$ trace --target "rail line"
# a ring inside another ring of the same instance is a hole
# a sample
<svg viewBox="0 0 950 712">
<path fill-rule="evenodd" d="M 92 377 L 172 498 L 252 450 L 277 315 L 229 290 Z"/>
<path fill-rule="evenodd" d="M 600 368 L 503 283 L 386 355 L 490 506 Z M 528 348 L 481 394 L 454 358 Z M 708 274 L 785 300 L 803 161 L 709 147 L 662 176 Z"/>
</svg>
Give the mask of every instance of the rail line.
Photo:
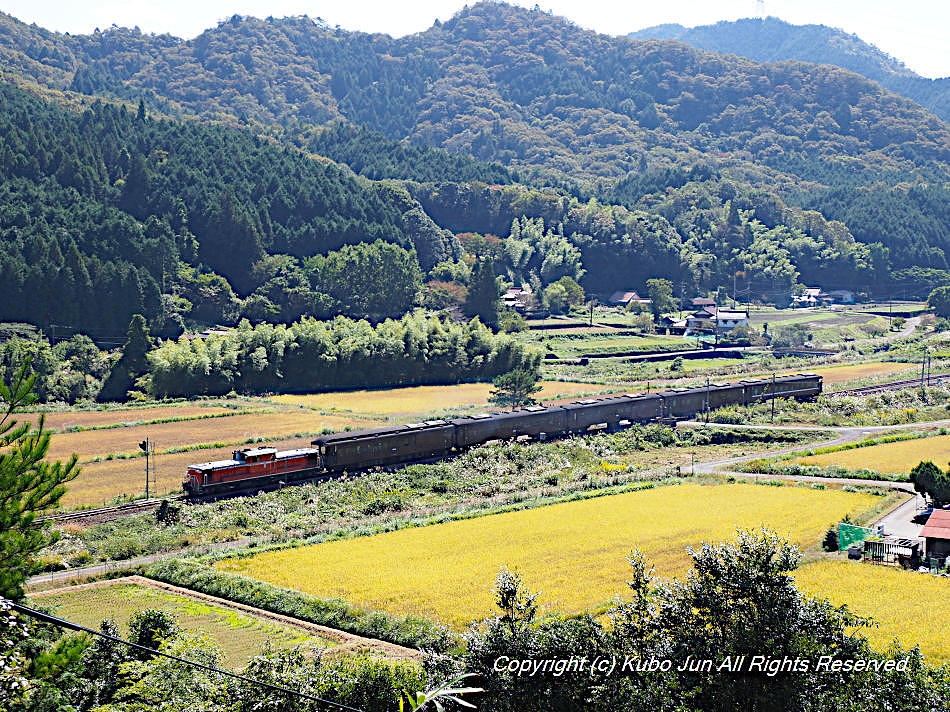
<svg viewBox="0 0 950 712">
<path fill-rule="evenodd" d="M 131 515 L 159 507 L 163 501 L 180 502 L 189 498 L 183 493 L 162 498 L 155 498 L 116 505 L 81 510 L 39 517 L 35 520 L 37 524 L 45 522 L 60 523 L 110 517 Z M 941 385 L 944 379 L 950 377 L 950 373 L 942 373 L 920 378 L 907 379 L 824 393 L 829 397 L 848 395 L 863 395 L 886 391 L 917 387 L 921 385 Z M 231 496 L 239 496 L 273 488 L 255 483 L 253 486 L 202 499 L 216 499 Z M 304 481 L 317 481 L 333 476 L 322 473 Z M 435 461 L 431 458 L 421 458 L 417 461 Z M 402 467 L 411 462 L 403 462 Z"/>
<path fill-rule="evenodd" d="M 163 501 L 177 502 L 186 499 L 183 494 L 162 498 L 155 498 L 116 505 L 81 510 L 39 517 L 34 520 L 36 523 L 51 522 L 59 523 L 96 518 L 105 516 L 133 514 L 160 506 Z"/>
<path fill-rule="evenodd" d="M 866 395 L 891 390 L 898 390 L 923 386 L 927 386 L 942 385 L 945 378 L 950 377 L 950 373 L 945 373 L 941 374 L 932 374 L 923 378 L 919 377 L 910 379 L 906 379 L 836 391 L 825 392 L 824 396 L 831 397 L 845 395 Z"/>
</svg>

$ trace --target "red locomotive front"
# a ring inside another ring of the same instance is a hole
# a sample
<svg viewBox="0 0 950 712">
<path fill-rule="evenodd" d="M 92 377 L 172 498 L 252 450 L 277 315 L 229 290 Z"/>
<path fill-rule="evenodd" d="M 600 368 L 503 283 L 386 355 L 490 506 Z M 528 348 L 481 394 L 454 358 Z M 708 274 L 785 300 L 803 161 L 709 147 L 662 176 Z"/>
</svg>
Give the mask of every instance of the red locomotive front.
<svg viewBox="0 0 950 712">
<path fill-rule="evenodd" d="M 321 468 L 320 455 L 317 449 L 309 448 L 281 451 L 271 447 L 261 447 L 233 451 L 233 459 L 207 462 L 188 466 L 183 485 L 184 489 L 193 496 L 236 490 L 302 479 L 318 474 Z"/>
</svg>

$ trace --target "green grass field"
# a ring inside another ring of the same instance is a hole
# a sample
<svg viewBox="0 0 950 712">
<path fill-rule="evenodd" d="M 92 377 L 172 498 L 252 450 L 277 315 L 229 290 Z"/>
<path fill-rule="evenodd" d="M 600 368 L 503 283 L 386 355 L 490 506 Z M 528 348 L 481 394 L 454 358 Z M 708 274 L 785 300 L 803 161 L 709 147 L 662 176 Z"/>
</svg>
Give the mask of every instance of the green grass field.
<svg viewBox="0 0 950 712">
<path fill-rule="evenodd" d="M 218 562 L 219 568 L 317 595 L 337 597 L 396 614 L 414 613 L 460 627 L 493 612 L 492 585 L 502 565 L 520 572 L 530 589 L 543 591 L 541 601 L 547 609 L 567 613 L 600 608 L 615 595 L 622 595 L 627 571 L 624 558 L 636 548 L 645 554 L 663 577 L 682 574 L 691 564 L 685 547 L 732 538 L 737 527 L 768 526 L 801 546 L 814 547 L 829 524 L 848 514 L 854 516 L 875 506 L 881 498 L 864 493 L 744 484 L 709 486 L 690 484 L 639 491 L 337 541 Z"/>
<path fill-rule="evenodd" d="M 128 621 L 134 612 L 145 609 L 156 609 L 172 613 L 185 630 L 207 635 L 215 640 L 221 649 L 224 662 L 233 669 L 241 668 L 269 641 L 279 647 L 306 645 L 328 648 L 335 643 L 316 636 L 300 628 L 156 588 L 130 583 L 115 582 L 111 585 L 83 588 L 51 595 L 39 593 L 32 596 L 44 606 L 54 606 L 56 615 L 89 627 L 97 628 L 102 620 L 110 618 L 118 624 L 123 634 L 127 632 Z"/>
</svg>

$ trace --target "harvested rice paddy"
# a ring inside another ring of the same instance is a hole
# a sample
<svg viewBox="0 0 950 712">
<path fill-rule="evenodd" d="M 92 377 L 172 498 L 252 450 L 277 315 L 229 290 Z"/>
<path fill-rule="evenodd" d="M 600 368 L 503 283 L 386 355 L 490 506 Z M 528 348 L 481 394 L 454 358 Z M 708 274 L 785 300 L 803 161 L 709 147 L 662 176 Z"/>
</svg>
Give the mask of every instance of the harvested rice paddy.
<svg viewBox="0 0 950 712">
<path fill-rule="evenodd" d="M 153 441 L 156 451 L 160 452 L 205 443 L 240 444 L 252 439 L 288 437 L 300 433 L 319 433 L 323 430 L 341 431 L 347 428 L 373 427 L 379 422 L 347 417 L 325 416 L 309 411 L 294 410 L 280 413 L 257 413 L 227 417 L 153 424 L 110 429 L 55 434 L 51 439 L 49 458 L 63 459 L 76 452 L 81 462 L 86 462 L 96 456 L 104 457 L 111 454 L 138 452 L 138 443 L 148 437 Z"/>
<path fill-rule="evenodd" d="M 912 364 L 895 362 L 871 362 L 873 363 L 852 364 L 836 366 L 819 367 L 808 370 L 823 376 L 825 387 L 859 379 L 880 376 L 892 376 L 901 372 L 913 373 L 920 370 Z"/>
<path fill-rule="evenodd" d="M 502 565 L 519 572 L 530 590 L 542 591 L 540 602 L 549 610 L 567 613 L 600 608 L 614 596 L 623 594 L 627 569 L 624 559 L 633 549 L 641 550 L 662 577 L 682 574 L 691 564 L 685 547 L 732 538 L 737 527 L 768 526 L 801 546 L 814 546 L 830 523 L 868 510 L 881 500 L 873 494 L 734 483 L 717 486 L 688 485 L 664 487 L 434 525 L 259 554 L 253 557 L 220 561 L 219 568 L 321 596 L 340 597 L 357 604 L 401 614 L 414 613 L 460 628 L 493 612 L 492 585 Z"/>
<path fill-rule="evenodd" d="M 67 485 L 67 491 L 62 500 L 63 507 L 67 509 L 79 506 L 100 504 L 119 496 L 138 496 L 144 494 L 144 458 L 105 460 L 83 464 L 78 478 Z M 231 458 L 235 445 L 215 448 L 201 449 L 169 454 L 159 454 L 153 459 L 154 471 L 154 480 L 151 486 L 153 493 L 162 494 L 174 491 L 180 491 L 184 473 L 189 464 Z M 266 444 L 283 450 L 309 446 L 311 437 L 303 437 L 270 442 Z"/>
<path fill-rule="evenodd" d="M 227 417 L 248 410 L 253 410 L 254 406 L 241 404 L 240 409 L 208 405 L 189 405 L 159 406 L 143 408 L 130 408 L 103 410 L 81 410 L 45 413 L 45 427 L 56 432 L 63 432 L 73 429 L 119 427 L 141 423 L 172 420 L 188 420 L 219 417 Z M 20 422 L 27 420 L 36 424 L 39 415 L 35 413 L 24 413 L 13 416 Z"/>
</svg>

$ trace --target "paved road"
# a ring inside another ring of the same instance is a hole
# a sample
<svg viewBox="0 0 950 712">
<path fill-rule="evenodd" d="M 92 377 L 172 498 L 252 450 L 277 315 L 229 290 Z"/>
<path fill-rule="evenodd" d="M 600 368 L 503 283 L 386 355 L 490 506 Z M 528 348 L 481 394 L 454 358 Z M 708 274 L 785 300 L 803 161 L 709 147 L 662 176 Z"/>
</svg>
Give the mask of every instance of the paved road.
<svg viewBox="0 0 950 712">
<path fill-rule="evenodd" d="M 904 326 L 897 335 L 897 338 L 909 337 L 915 330 L 920 323 L 922 317 L 916 316 L 907 319 Z"/>
<path fill-rule="evenodd" d="M 912 424 L 862 427 L 827 427 L 805 426 L 801 427 L 782 425 L 733 425 L 707 424 L 712 426 L 747 429 L 830 431 L 835 433 L 836 437 L 815 444 L 803 445 L 751 455 L 701 463 L 697 463 L 696 471 L 702 473 L 730 474 L 753 479 L 772 479 L 848 485 L 877 486 L 905 492 L 913 496 L 874 522 L 873 526 L 883 525 L 885 534 L 908 538 L 917 538 L 923 526 L 912 523 L 911 519 L 921 506 L 921 499 L 909 482 L 900 482 L 852 478 L 836 478 L 805 476 L 758 474 L 731 472 L 728 467 L 753 460 L 787 454 L 809 448 L 832 446 L 850 443 L 872 434 L 891 431 L 925 427 L 937 427 L 949 424 L 950 419 Z M 698 426 L 706 424 L 695 421 L 686 421 L 690 425 Z"/>
<path fill-rule="evenodd" d="M 914 496 L 909 499 L 891 512 L 877 521 L 874 525 L 883 525 L 885 534 L 914 539 L 919 537 L 924 525 L 914 524 L 911 520 L 916 513 L 923 507 L 921 496 L 914 492 Z"/>
</svg>

